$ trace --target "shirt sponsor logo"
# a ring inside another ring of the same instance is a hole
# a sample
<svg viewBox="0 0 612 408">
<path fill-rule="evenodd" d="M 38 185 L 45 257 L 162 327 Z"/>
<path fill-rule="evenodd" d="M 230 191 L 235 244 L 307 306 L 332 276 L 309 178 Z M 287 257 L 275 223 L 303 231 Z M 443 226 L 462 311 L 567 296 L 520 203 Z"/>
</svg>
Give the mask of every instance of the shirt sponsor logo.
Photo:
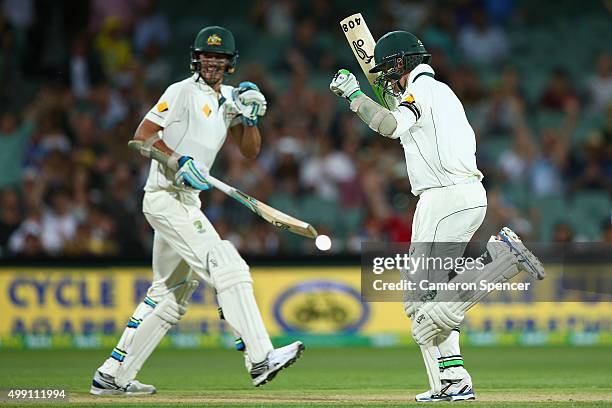
<svg viewBox="0 0 612 408">
<path fill-rule="evenodd" d="M 206 117 L 209 117 L 212 111 L 208 104 L 207 105 L 206 103 L 202 109 Z"/>
<path fill-rule="evenodd" d="M 167 102 L 163 101 L 157 104 L 157 111 L 160 112 L 160 113 L 168 110 L 168 106 Z"/>
<path fill-rule="evenodd" d="M 203 224 L 201 220 L 195 220 L 193 224 L 198 233 L 204 233 L 205 231 Z"/>
</svg>

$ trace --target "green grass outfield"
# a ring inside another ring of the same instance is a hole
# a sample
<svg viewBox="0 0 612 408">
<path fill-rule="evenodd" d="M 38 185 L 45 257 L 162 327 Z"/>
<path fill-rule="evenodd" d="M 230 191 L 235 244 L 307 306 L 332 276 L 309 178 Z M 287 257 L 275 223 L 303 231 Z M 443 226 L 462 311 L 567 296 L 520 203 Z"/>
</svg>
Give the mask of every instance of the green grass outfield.
<svg viewBox="0 0 612 408">
<path fill-rule="evenodd" d="M 365 406 L 370 407 L 402 407 L 420 405 L 413 402 L 413 395 L 426 389 L 426 379 L 420 354 L 416 347 L 375 349 L 366 348 L 308 349 L 296 364 L 283 372 L 271 383 L 259 389 L 253 389 L 243 367 L 242 354 L 228 350 L 160 350 L 154 354 L 139 376 L 140 381 L 157 385 L 158 394 L 148 397 L 107 398 L 90 396 L 87 392 L 93 371 L 108 353 L 101 351 L 0 351 L 0 389 L 21 388 L 65 388 L 70 396 L 69 407 L 109 406 L 152 407 L 230 406 L 241 407 Z M 612 348 L 590 347 L 488 348 L 464 348 L 463 353 L 473 378 L 478 400 L 470 404 L 480 407 L 577 407 L 612 406 Z M 4 400 L 0 406 L 17 406 Z M 20 405 L 40 407 L 42 403 Z M 56 408 L 62 404 L 45 404 Z"/>
</svg>

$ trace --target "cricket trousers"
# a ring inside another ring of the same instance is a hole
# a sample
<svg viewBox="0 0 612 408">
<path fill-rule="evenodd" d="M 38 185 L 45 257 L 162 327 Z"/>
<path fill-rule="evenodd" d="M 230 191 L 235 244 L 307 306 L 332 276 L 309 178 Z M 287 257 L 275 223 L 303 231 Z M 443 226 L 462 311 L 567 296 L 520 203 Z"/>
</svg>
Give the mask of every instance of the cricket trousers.
<svg viewBox="0 0 612 408">
<path fill-rule="evenodd" d="M 413 220 L 412 239 L 410 251 L 411 255 L 442 259 L 457 259 L 462 257 L 468 243 L 483 221 L 486 214 L 487 202 L 486 192 L 480 180 L 467 183 L 426 190 L 420 195 Z M 429 366 L 439 365 L 441 380 L 467 379 L 469 375 L 464 367 L 459 344 L 459 327 L 449 333 L 445 333 L 435 338 L 431 346 L 435 351 L 434 361 L 429 362 Z M 412 318 L 422 303 L 435 297 L 435 293 L 407 293 L 404 307 L 407 315 Z M 416 272 L 410 279 L 417 281 L 423 279 L 434 281 L 449 280 L 448 271 L 424 269 Z M 428 358 L 424 353 L 424 359 Z"/>
<path fill-rule="evenodd" d="M 154 192 L 146 192 L 143 201 L 143 213 L 154 231 L 152 262 L 153 275 L 152 284 L 147 295 L 156 298 L 166 293 L 169 289 L 191 277 L 192 273 L 208 284 L 212 284 L 208 268 L 207 255 L 210 249 L 222 240 L 213 226 L 200 209 L 201 203 L 198 196 L 194 193 L 182 192 L 158 191 Z"/>
</svg>

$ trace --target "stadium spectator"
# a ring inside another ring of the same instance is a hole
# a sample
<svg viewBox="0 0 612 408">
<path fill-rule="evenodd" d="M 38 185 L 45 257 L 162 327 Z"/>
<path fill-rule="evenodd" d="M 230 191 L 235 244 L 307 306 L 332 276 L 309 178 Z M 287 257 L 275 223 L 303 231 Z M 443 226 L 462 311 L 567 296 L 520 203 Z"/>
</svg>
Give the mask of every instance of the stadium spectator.
<svg viewBox="0 0 612 408">
<path fill-rule="evenodd" d="M 483 107 L 483 112 L 484 120 L 479 130 L 485 133 L 495 135 L 504 135 L 508 134 L 517 126 L 525 126 L 525 113 L 524 115 L 525 102 L 519 87 L 520 79 L 516 70 L 511 67 L 506 67 L 502 73 L 499 83 L 492 88 L 488 98 Z"/>
<path fill-rule="evenodd" d="M 75 215 L 72 210 L 72 202 L 69 192 L 63 189 L 49 191 L 48 206 L 43 212 L 41 222 L 41 237 L 42 243 L 46 251 L 55 254 L 60 254 L 65 243 L 73 239 L 75 235 L 77 226 L 77 220 Z"/>
<path fill-rule="evenodd" d="M 15 231 L 11 235 L 9 239 L 9 254 L 16 256 L 40 256 L 47 253 L 42 244 L 42 219 L 40 211 L 37 209 L 33 209 L 28 213 L 26 217 Z"/>
<path fill-rule="evenodd" d="M 602 242 L 612 244 L 612 219 L 608 218 L 602 222 Z"/>
<path fill-rule="evenodd" d="M 391 0 L 390 7 L 395 12 L 397 20 L 396 23 L 398 27 L 408 27 L 413 31 L 420 32 L 424 23 L 426 22 L 429 15 L 432 4 L 427 2 L 423 2 L 418 0 Z"/>
<path fill-rule="evenodd" d="M 316 193 L 324 198 L 335 201 L 340 201 L 340 191 L 343 184 L 356 182 L 356 170 L 355 165 L 346 152 L 332 150 L 328 139 L 322 138 L 319 143 L 319 152 L 314 156 L 306 160 L 301 171 L 301 179 L 305 186 L 313 188 Z"/>
<path fill-rule="evenodd" d="M 22 62 L 23 54 L 27 41 L 27 34 L 34 21 L 34 4 L 33 0 L 3 0 L 1 7 L 2 12 L 14 30 L 14 37 L 16 55 L 14 55 L 17 61 Z"/>
<path fill-rule="evenodd" d="M 168 83 L 171 73 L 171 67 L 167 60 L 162 57 L 160 45 L 152 41 L 144 50 L 143 57 L 145 63 L 144 72 L 144 78 L 146 85 L 150 86 L 161 87 Z"/>
<path fill-rule="evenodd" d="M 544 90 L 540 99 L 540 107 L 549 110 L 562 112 L 568 103 L 578 103 L 578 97 L 577 93 L 571 84 L 567 73 L 564 69 L 558 68 L 553 71 L 548 84 Z"/>
<path fill-rule="evenodd" d="M 479 65 L 483 65 L 488 66 L 500 63 L 505 61 L 509 52 L 509 43 L 504 29 L 500 26 L 492 25 L 486 13 L 482 9 L 478 8 L 471 13 L 472 22 L 459 30 L 459 46 L 464 56 L 470 61 Z"/>
<path fill-rule="evenodd" d="M 160 48 L 164 48 L 168 43 L 170 39 L 170 32 L 167 18 L 156 10 L 156 0 L 146 0 L 143 4 L 139 5 L 138 14 L 135 22 L 133 36 L 133 46 L 136 53 L 142 55 L 153 43 Z"/>
<path fill-rule="evenodd" d="M 560 195 L 565 192 L 564 173 L 567 168 L 569 160 L 569 151 L 571 135 L 576 125 L 579 106 L 577 101 L 569 98 L 564 108 L 566 112 L 565 119 L 560 129 L 545 128 L 540 138 L 540 145 L 532 163 L 529 173 L 529 184 L 533 194 L 538 197 L 556 195 Z"/>
<path fill-rule="evenodd" d="M 266 0 L 259 0 L 254 5 L 250 13 L 250 18 L 257 27 L 276 37 L 288 37 L 293 30 L 294 26 L 294 17 L 297 4 L 295 1 L 287 0 L 274 1 Z"/>
<path fill-rule="evenodd" d="M 96 35 L 95 42 L 96 50 L 100 53 L 105 70 L 107 74 L 113 77 L 126 67 L 132 60 L 132 49 L 131 44 L 125 33 L 127 28 L 123 25 L 120 19 L 116 17 L 109 17 L 103 23 L 101 31 Z"/>
<path fill-rule="evenodd" d="M 553 236 L 553 242 L 558 243 L 570 243 L 574 241 L 574 234 L 573 230 L 569 224 L 565 222 L 561 222 L 555 225 Z"/>
<path fill-rule="evenodd" d="M 600 134 L 594 134 L 584 142 L 582 150 L 578 156 L 574 158 L 576 176 L 572 186 L 572 191 L 581 191 L 596 190 L 612 192 L 611 175 L 608 168 L 607 175 L 604 167 L 605 165 L 604 159 L 605 147 Z"/>
<path fill-rule="evenodd" d="M 119 23 L 125 27 L 129 27 L 133 24 L 135 11 L 138 4 L 142 2 L 142 0 L 92 0 L 91 4 L 90 27 L 91 32 L 98 32 L 102 30 L 105 23 L 109 18 L 116 19 Z"/>
<path fill-rule="evenodd" d="M 9 239 L 12 234 L 19 226 L 21 222 L 22 216 L 20 209 L 19 197 L 14 189 L 10 188 L 6 188 L 0 192 L 0 256 L 5 255 L 7 251 L 7 246 Z"/>
<path fill-rule="evenodd" d="M 85 33 L 75 38 L 71 46 L 70 53 L 65 69 L 67 82 L 71 89 L 73 96 L 78 99 L 86 99 L 89 95 L 92 88 L 101 84 L 105 79 L 104 74 L 99 57 L 91 48 Z"/>
<path fill-rule="evenodd" d="M 505 177 L 505 179 L 514 183 L 522 183 L 525 179 L 534 156 L 534 147 L 528 131 L 523 126 L 517 126 L 514 131 L 512 146 L 508 149 L 503 151 L 499 158 L 499 165 L 502 173 Z"/>
<path fill-rule="evenodd" d="M 609 53 L 603 53 L 598 56 L 596 63 L 596 71 L 592 78 L 589 79 L 588 84 L 589 97 L 591 98 L 590 109 L 592 113 L 599 114 L 604 113 L 605 109 L 612 101 L 612 58 Z"/>
<path fill-rule="evenodd" d="M 27 144 L 35 129 L 35 123 L 30 116 L 20 122 L 15 113 L 6 110 L 0 117 L 0 189 L 10 186 L 15 186 L 20 183 L 22 175 L 24 156 Z"/>
</svg>

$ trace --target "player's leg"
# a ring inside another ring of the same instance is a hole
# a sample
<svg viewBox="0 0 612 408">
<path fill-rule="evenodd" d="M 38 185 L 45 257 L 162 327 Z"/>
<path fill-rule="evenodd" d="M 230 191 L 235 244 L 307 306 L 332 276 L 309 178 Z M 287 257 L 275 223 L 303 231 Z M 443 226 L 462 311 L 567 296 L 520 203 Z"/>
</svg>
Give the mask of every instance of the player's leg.
<svg viewBox="0 0 612 408">
<path fill-rule="evenodd" d="M 461 186 L 455 186 L 431 193 L 421 197 L 413 223 L 413 239 L 416 255 L 421 253 L 432 258 L 457 258 L 462 257 L 467 244 L 482 222 L 486 213 L 486 193 L 480 182 Z M 421 347 L 431 389 L 416 396 L 416 401 L 445 401 L 455 399 L 474 399 L 471 389 L 471 377 L 463 367 L 448 371 L 439 363 L 449 361 L 459 362 L 453 356 L 460 355 L 459 344 L 459 331 L 451 336 Z M 417 273 L 416 279 L 440 280 L 447 276 L 445 271 L 425 271 Z M 457 383 L 457 379 L 463 384 L 469 385 L 470 395 L 462 396 L 456 395 L 459 388 L 452 386 L 451 382 Z M 405 304 L 406 313 L 414 315 L 421 303 Z"/>
<path fill-rule="evenodd" d="M 465 368 L 459 342 L 460 334 L 460 328 L 456 327 L 450 333 L 434 340 L 439 354 L 438 361 L 442 390 L 452 401 L 475 399 L 471 376 Z M 453 258 L 463 257 L 465 251 L 465 247 L 482 223 L 486 214 L 486 207 L 481 204 L 483 200 L 482 195 L 466 210 L 449 215 L 438 221 L 436 239 L 441 241 L 444 248 L 454 252 L 449 255 Z M 458 245 L 449 244 L 456 241 Z M 474 186 L 469 186 L 470 190 Z M 478 190 L 475 195 L 478 196 Z"/>
<path fill-rule="evenodd" d="M 147 341 L 158 334 L 165 333 L 162 328 L 164 325 L 158 322 L 153 316 L 156 309 L 158 313 L 166 309 L 165 304 L 159 305 L 168 294 L 185 292 L 185 288 L 194 289 L 198 285 L 189 279 L 190 271 L 189 267 L 163 238 L 161 234 L 156 232 L 154 236 L 153 251 L 153 281 L 142 303 L 138 305 L 130 319 L 119 341 L 109 357 L 98 369 L 92 382 L 91 393 L 98 395 L 147 394 L 154 393 L 155 387 L 143 384 L 135 380 L 136 373 L 157 345 Z M 117 380 L 130 366 L 130 378 L 126 381 Z M 138 362 L 138 369 L 134 369 L 134 362 Z M 190 297 L 189 291 L 186 301 Z"/>
<path fill-rule="evenodd" d="M 544 278 L 545 272 L 540 260 L 528 250 L 517 235 L 509 227 L 504 227 L 496 237 L 492 237 L 487 245 L 487 249 L 482 259 L 487 263 L 480 277 L 471 277 L 467 274 L 457 277 L 453 282 L 465 281 L 470 282 L 476 279 L 485 279 L 490 282 L 504 282 L 516 275 L 521 271 L 525 271 L 531 278 L 539 280 Z M 441 385 L 446 394 L 454 401 L 474 398 L 471 377 L 465 368 L 459 345 L 459 329 L 456 328 L 449 333 L 435 339 L 440 355 L 439 360 Z M 465 312 L 487 294 L 479 290 L 468 296 Z M 420 394 L 421 398 L 426 398 L 425 394 Z"/>
<path fill-rule="evenodd" d="M 274 349 L 262 319 L 254 295 L 252 279 L 248 266 L 231 242 L 221 239 L 200 209 L 199 201 L 194 203 L 190 198 L 181 196 L 177 199 L 168 199 L 161 208 L 158 203 L 145 207 L 147 219 L 156 230 L 163 229 L 167 241 L 202 279 L 211 282 L 216 291 L 219 303 L 226 321 L 243 340 L 251 366 L 250 370 L 254 385 L 259 386 L 271 380 L 277 372 L 293 363 L 301 354 L 304 347 L 300 341 L 278 349 Z"/>
<path fill-rule="evenodd" d="M 303 350 L 303 345 L 299 342 L 277 349 L 273 348 L 262 319 L 254 296 L 252 280 L 248 266 L 240 256 L 234 246 L 228 241 L 221 241 L 209 250 L 208 257 L 209 273 L 214 282 L 217 293 L 217 297 L 225 319 L 242 339 L 245 344 L 249 362 L 251 362 L 250 371 L 254 385 L 259 386 L 271 380 L 277 372 L 293 363 L 300 355 Z"/>
<path fill-rule="evenodd" d="M 443 389 L 446 387 L 446 393 L 450 396 L 452 401 L 474 399 L 475 397 L 473 389 L 471 376 L 465 368 L 464 363 L 459 344 L 460 328 L 455 328 L 447 335 L 438 337 L 435 342 L 440 353 L 440 356 L 438 361 L 440 369 L 440 375 Z"/>
<path fill-rule="evenodd" d="M 460 353 L 458 338 L 453 333 L 453 326 L 461 321 L 466 312 L 474 306 L 489 293 L 485 290 L 480 289 L 478 282 L 485 281 L 491 283 L 502 283 L 511 279 L 521 271 L 525 272 L 535 279 L 544 279 L 544 269 L 541 263 L 522 243 L 518 236 L 505 226 L 497 236 L 492 236 L 487 245 L 487 250 L 481 259 L 485 266 L 477 271 L 468 271 L 455 277 L 452 281 L 464 288 L 475 282 L 478 289 L 462 289 L 455 292 L 444 293 L 442 300 L 436 297 L 440 301 L 426 303 L 418 311 L 414 321 L 413 330 L 413 336 L 419 344 L 426 345 L 432 342 L 440 341 L 447 353 L 447 358 L 442 358 L 443 370 L 442 388 L 447 400 L 457 400 L 472 399 L 471 379 L 467 373 L 462 367 L 463 363 Z M 428 400 L 426 393 L 420 394 L 422 401 Z M 453 325 L 448 325 L 449 321 L 453 321 Z"/>
</svg>

